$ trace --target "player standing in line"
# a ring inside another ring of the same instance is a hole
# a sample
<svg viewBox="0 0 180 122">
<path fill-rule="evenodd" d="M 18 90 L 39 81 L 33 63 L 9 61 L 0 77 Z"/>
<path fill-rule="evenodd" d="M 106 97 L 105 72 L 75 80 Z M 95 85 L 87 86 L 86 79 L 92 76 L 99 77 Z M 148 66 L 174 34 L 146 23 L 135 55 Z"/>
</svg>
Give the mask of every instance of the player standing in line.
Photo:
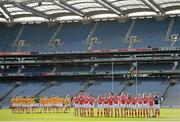
<svg viewBox="0 0 180 122">
<path fill-rule="evenodd" d="M 32 113 L 36 113 L 35 103 L 36 105 L 35 101 L 35 97 L 32 97 L 30 98 L 31 102 Z"/>
<path fill-rule="evenodd" d="M 60 112 L 63 113 L 64 103 L 64 99 L 61 95 L 60 99 L 61 109 L 60 107 Z"/>
<path fill-rule="evenodd" d="M 54 113 L 58 113 L 58 104 L 57 97 L 55 95 L 53 98 L 54 105 L 53 103 L 54 111 Z"/>
<path fill-rule="evenodd" d="M 20 110 L 20 113 L 23 113 L 24 111 L 24 107 L 23 107 L 25 99 L 26 98 L 21 96 L 19 100 L 19 104 L 20 108 L 19 106 Z"/>
<path fill-rule="evenodd" d="M 77 94 L 76 94 L 73 100 L 75 109 L 75 114 L 74 112 L 75 116 L 79 116 L 79 109 L 78 111 L 79 107 L 79 99 Z"/>
<path fill-rule="evenodd" d="M 153 94 L 149 94 L 148 100 L 149 98 L 148 102 L 149 100 L 149 117 L 154 116 L 154 99 L 152 95 Z"/>
<path fill-rule="evenodd" d="M 131 100 L 131 110 L 132 108 L 131 115 L 133 117 L 137 117 L 137 110 L 136 112 L 137 104 L 137 99 L 134 95 Z"/>
<path fill-rule="evenodd" d="M 47 105 L 48 113 L 51 113 L 51 97 L 48 97 L 47 100 L 48 104 Z"/>
<path fill-rule="evenodd" d="M 113 93 L 109 93 L 109 103 L 108 112 L 108 116 L 114 117 L 113 116 L 113 106 L 114 108 L 113 103 L 114 98 Z"/>
<path fill-rule="evenodd" d="M 74 109 L 74 114 L 75 116 L 79 116 L 78 107 L 79 107 L 78 104 L 79 104 L 78 95 L 76 93 L 73 99 Z"/>
<path fill-rule="evenodd" d="M 149 111 L 148 113 L 149 106 L 148 101 L 149 103 L 148 99 L 148 95 L 147 97 L 146 93 L 143 93 L 143 115 L 144 117 L 148 117 L 149 115 Z"/>
<path fill-rule="evenodd" d="M 19 111 L 20 109 L 19 113 L 23 113 L 23 109 L 24 111 L 23 106 L 23 101 L 24 97 L 20 96 L 19 101 Z"/>
<path fill-rule="evenodd" d="M 104 116 L 107 117 L 108 115 L 108 97 L 106 93 L 104 96 Z"/>
<path fill-rule="evenodd" d="M 99 118 L 100 114 L 102 118 L 103 115 L 103 106 L 104 102 L 103 104 L 104 100 L 103 96 L 98 96 L 97 101 L 97 115 Z"/>
<path fill-rule="evenodd" d="M 26 97 L 26 113 L 32 113 L 31 100 L 31 98 L 30 97 Z"/>
<path fill-rule="evenodd" d="M 68 94 L 65 98 L 64 102 L 65 106 L 65 108 L 64 113 L 70 113 L 71 101 L 71 99 L 69 95 Z"/>
<path fill-rule="evenodd" d="M 141 94 L 139 94 L 137 98 L 138 105 L 137 109 L 138 107 L 138 117 L 142 117 L 142 104 L 143 100 Z"/>
<path fill-rule="evenodd" d="M 83 117 L 84 113 L 84 104 L 83 106 L 84 102 L 84 98 L 82 93 L 80 93 L 78 99 L 79 99 L 79 103 L 80 115 L 81 116 Z"/>
<path fill-rule="evenodd" d="M 119 117 L 119 113 L 120 115 L 119 110 L 119 100 L 118 96 L 114 96 L 113 103 L 114 103 L 115 113 L 115 117 Z"/>
<path fill-rule="evenodd" d="M 46 96 L 42 99 L 44 99 L 44 113 L 48 113 L 48 97 Z"/>
<path fill-rule="evenodd" d="M 55 98 L 54 94 L 51 98 L 51 113 L 56 113 L 55 104 Z"/>
<path fill-rule="evenodd" d="M 89 116 L 89 96 L 86 94 L 84 94 L 84 104 L 83 102 L 84 106 L 84 116 Z"/>
<path fill-rule="evenodd" d="M 40 103 L 40 97 L 38 95 L 35 99 L 35 110 L 38 114 L 40 112 L 39 109 L 40 105 L 39 107 Z"/>
<path fill-rule="evenodd" d="M 93 96 L 91 94 L 89 99 L 90 107 L 90 116 L 93 117 L 94 117 L 94 110 L 95 100 Z"/>
<path fill-rule="evenodd" d="M 154 109 L 155 115 L 154 113 L 155 117 L 159 117 L 160 115 L 160 104 L 162 99 L 161 99 L 157 93 L 155 93 L 154 100 Z"/>
<path fill-rule="evenodd" d="M 126 115 L 125 116 L 126 111 L 125 106 L 126 108 L 126 96 L 124 92 L 122 92 L 121 95 L 121 117 L 125 117 Z"/>
<path fill-rule="evenodd" d="M 60 97 L 56 96 L 54 98 L 55 102 L 54 100 L 55 104 L 55 113 L 59 113 L 60 112 L 59 109 L 60 108 L 59 99 L 58 98 Z"/>
<path fill-rule="evenodd" d="M 126 101 L 126 110 L 127 108 L 126 113 L 127 117 L 130 117 L 131 115 L 131 95 L 127 94 Z"/>
<path fill-rule="evenodd" d="M 48 107 L 49 113 L 52 113 L 53 111 L 53 99 L 51 95 L 49 98 L 48 96 Z"/>
<path fill-rule="evenodd" d="M 16 96 L 16 113 L 20 113 L 20 107 L 21 109 L 20 101 L 20 97 L 18 96 Z"/>
<path fill-rule="evenodd" d="M 120 117 L 121 115 L 121 95 L 116 96 L 118 97 L 119 109 L 118 108 L 119 114 L 118 116 Z"/>
<path fill-rule="evenodd" d="M 41 97 L 40 100 L 40 113 L 44 113 L 44 97 Z"/>
</svg>

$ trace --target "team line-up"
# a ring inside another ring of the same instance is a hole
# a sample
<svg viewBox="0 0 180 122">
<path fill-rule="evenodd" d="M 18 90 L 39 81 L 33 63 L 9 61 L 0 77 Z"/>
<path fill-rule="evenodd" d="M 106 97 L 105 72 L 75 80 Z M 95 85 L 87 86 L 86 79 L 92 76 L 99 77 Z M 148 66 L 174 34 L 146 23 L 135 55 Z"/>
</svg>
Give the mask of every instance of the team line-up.
<svg viewBox="0 0 180 122">
<path fill-rule="evenodd" d="M 70 108 L 74 106 L 74 115 L 76 116 L 87 117 L 85 116 L 94 117 L 94 116 L 101 117 L 159 117 L 160 115 L 160 104 L 163 100 L 156 92 L 153 96 L 150 92 L 150 94 L 142 93 L 144 94 L 138 94 L 137 96 L 133 96 L 127 93 L 123 93 L 120 95 L 113 95 L 113 93 L 107 93 L 103 96 L 99 96 L 96 98 L 91 95 L 87 95 L 86 93 L 80 92 L 81 93 L 77 94 L 71 99 L 69 95 L 68 94 L 65 98 L 61 97 L 54 96 L 50 97 L 13 97 L 11 101 L 12 103 L 12 111 L 15 113 L 60 113 L 64 112 L 66 113 L 70 112 Z"/>
</svg>

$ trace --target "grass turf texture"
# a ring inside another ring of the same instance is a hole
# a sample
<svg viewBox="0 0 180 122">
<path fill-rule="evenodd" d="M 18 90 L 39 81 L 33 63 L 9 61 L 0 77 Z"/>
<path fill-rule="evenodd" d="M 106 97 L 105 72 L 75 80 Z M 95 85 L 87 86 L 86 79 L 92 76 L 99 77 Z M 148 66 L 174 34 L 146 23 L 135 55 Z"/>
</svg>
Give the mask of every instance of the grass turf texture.
<svg viewBox="0 0 180 122">
<path fill-rule="evenodd" d="M 121 121 L 128 122 L 140 122 L 138 121 L 145 122 L 149 122 L 153 121 L 154 122 L 160 122 L 158 121 L 165 122 L 174 122 L 172 121 L 180 122 L 180 109 L 161 109 L 161 117 L 157 118 L 118 118 L 112 117 L 114 118 L 102 117 L 75 117 L 73 113 L 73 109 L 71 109 L 71 113 L 66 114 L 62 113 L 64 114 L 12 114 L 10 109 L 0 109 L 0 122 L 123 122 Z"/>
</svg>

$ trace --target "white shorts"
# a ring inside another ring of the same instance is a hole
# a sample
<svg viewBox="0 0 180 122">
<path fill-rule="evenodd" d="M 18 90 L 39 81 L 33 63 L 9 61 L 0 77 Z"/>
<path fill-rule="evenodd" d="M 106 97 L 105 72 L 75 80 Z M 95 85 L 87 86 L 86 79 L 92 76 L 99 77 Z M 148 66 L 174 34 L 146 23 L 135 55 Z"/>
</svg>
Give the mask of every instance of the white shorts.
<svg viewBox="0 0 180 122">
<path fill-rule="evenodd" d="M 154 104 L 154 108 L 155 110 L 160 109 L 160 105 L 158 104 Z"/>
<path fill-rule="evenodd" d="M 82 104 L 77 105 L 80 107 L 78 108 L 84 108 L 84 105 Z"/>
<path fill-rule="evenodd" d="M 107 108 L 113 108 L 115 106 L 113 105 L 108 105 L 109 107 Z"/>
<path fill-rule="evenodd" d="M 120 104 L 122 105 L 119 107 L 124 108 L 126 107 L 126 104 Z"/>
<path fill-rule="evenodd" d="M 131 105 L 132 110 L 133 109 L 136 109 L 136 105 Z"/>
<path fill-rule="evenodd" d="M 131 108 L 131 104 L 126 104 L 126 108 Z"/>
<path fill-rule="evenodd" d="M 48 107 L 52 107 L 53 105 L 52 104 L 48 104 Z"/>
<path fill-rule="evenodd" d="M 143 108 L 148 109 L 149 108 L 149 104 L 143 104 Z"/>
<path fill-rule="evenodd" d="M 149 108 L 154 108 L 154 106 L 150 106 L 149 104 Z"/>
<path fill-rule="evenodd" d="M 90 105 L 88 104 L 84 104 L 84 108 L 89 108 Z"/>
<path fill-rule="evenodd" d="M 109 105 L 108 104 L 104 104 L 104 108 L 109 108 Z"/>
<path fill-rule="evenodd" d="M 113 107 L 115 108 L 119 108 L 119 104 L 114 104 Z"/>
<path fill-rule="evenodd" d="M 49 107 L 49 104 L 44 104 L 44 107 Z"/>
<path fill-rule="evenodd" d="M 33 104 L 29 105 L 33 108 L 35 107 L 35 104 Z"/>
<path fill-rule="evenodd" d="M 140 109 L 142 109 L 143 108 L 142 104 L 138 104 L 137 108 Z"/>
<path fill-rule="evenodd" d="M 92 106 L 90 103 L 89 108 L 94 108 L 94 103 Z"/>
<path fill-rule="evenodd" d="M 22 105 L 23 109 L 24 108 L 28 106 L 25 104 Z"/>
<path fill-rule="evenodd" d="M 35 107 L 39 107 L 41 105 L 37 103 L 36 102 Z"/>
<path fill-rule="evenodd" d="M 69 105 L 65 105 L 65 107 L 71 107 L 71 105 L 67 104 Z"/>
<path fill-rule="evenodd" d="M 57 107 L 63 107 L 63 104 L 56 104 Z"/>
<path fill-rule="evenodd" d="M 75 104 L 74 102 L 74 108 L 78 108 L 78 104 Z"/>
<path fill-rule="evenodd" d="M 42 108 L 45 106 L 42 104 L 38 105 Z"/>
<path fill-rule="evenodd" d="M 104 105 L 102 104 L 98 104 L 97 107 L 100 108 L 104 108 Z"/>
<path fill-rule="evenodd" d="M 17 109 L 18 108 L 20 108 L 24 105 L 22 104 L 16 104 Z"/>
</svg>

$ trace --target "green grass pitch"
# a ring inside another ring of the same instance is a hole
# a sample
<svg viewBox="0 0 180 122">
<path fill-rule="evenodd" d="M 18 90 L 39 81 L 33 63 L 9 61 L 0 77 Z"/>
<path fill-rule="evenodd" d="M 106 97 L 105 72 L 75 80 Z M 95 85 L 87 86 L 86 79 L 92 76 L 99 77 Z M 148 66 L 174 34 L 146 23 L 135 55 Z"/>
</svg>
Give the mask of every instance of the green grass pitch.
<svg viewBox="0 0 180 122">
<path fill-rule="evenodd" d="M 75 117 L 73 114 L 73 109 L 71 109 L 71 113 L 65 114 L 12 114 L 10 109 L 0 109 L 0 122 L 140 122 L 160 122 L 158 121 L 165 122 L 174 122 L 172 121 L 180 122 L 180 109 L 161 109 L 161 117 L 157 118 L 118 118 L 112 117 L 114 118 L 110 118 L 102 117 L 104 118 L 96 117 Z"/>
</svg>

